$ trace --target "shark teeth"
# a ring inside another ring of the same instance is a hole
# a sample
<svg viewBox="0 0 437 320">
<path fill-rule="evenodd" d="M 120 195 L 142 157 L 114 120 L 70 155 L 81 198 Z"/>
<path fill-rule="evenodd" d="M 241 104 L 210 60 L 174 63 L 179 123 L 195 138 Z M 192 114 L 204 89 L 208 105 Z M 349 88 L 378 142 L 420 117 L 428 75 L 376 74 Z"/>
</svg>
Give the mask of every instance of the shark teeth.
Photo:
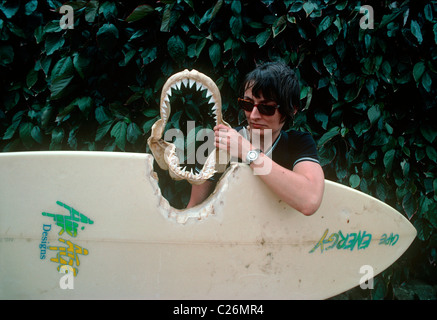
<svg viewBox="0 0 437 320">
<path fill-rule="evenodd" d="M 163 105 L 161 107 L 166 110 L 167 110 L 170 103 L 170 98 L 172 94 L 172 89 L 180 90 L 182 86 L 188 88 L 192 88 L 195 84 L 196 91 L 202 91 L 206 90 L 206 95 L 204 96 L 208 99 L 209 98 L 208 104 L 213 104 L 212 110 L 213 116 L 217 123 L 218 114 L 216 110 L 219 110 L 216 99 L 213 94 L 211 90 L 202 83 L 191 78 L 182 78 L 184 79 L 174 82 L 166 92 Z M 166 112 L 163 113 L 166 114 Z"/>
<path fill-rule="evenodd" d="M 219 90 L 211 79 L 196 71 L 189 72 L 185 71 L 174 75 L 165 83 L 161 96 L 161 119 L 165 121 L 160 123 L 163 130 L 170 115 L 170 98 L 172 95 L 172 90 L 180 90 L 185 87 L 190 89 L 194 88 L 198 91 L 205 91 L 204 95 L 210 105 L 213 105 L 210 113 L 215 120 L 216 124 L 222 123 L 221 114 L 221 100 Z M 177 180 L 182 179 L 187 180 L 193 184 L 198 184 L 202 183 L 213 176 L 216 172 L 216 159 L 217 151 L 215 150 L 208 156 L 201 170 L 193 172 L 193 169 L 189 170 L 181 165 L 180 161 L 176 153 L 176 149 L 175 144 L 167 143 L 168 148 L 162 154 L 161 148 L 152 144 L 150 145 L 156 159 L 160 159 L 166 164 L 160 167 L 162 168 L 166 167 L 169 171 L 171 177 Z"/>
<path fill-rule="evenodd" d="M 174 175 L 180 179 L 187 179 L 193 181 L 193 182 L 198 181 L 203 181 L 208 179 L 212 177 L 216 171 L 215 168 L 215 156 L 213 152 L 207 159 L 202 169 L 199 173 L 194 173 L 192 168 L 188 172 L 186 166 L 182 168 L 180 165 L 179 158 L 177 157 L 175 148 L 174 148 L 166 155 L 166 159 L 168 164 L 171 169 L 171 171 Z"/>
</svg>

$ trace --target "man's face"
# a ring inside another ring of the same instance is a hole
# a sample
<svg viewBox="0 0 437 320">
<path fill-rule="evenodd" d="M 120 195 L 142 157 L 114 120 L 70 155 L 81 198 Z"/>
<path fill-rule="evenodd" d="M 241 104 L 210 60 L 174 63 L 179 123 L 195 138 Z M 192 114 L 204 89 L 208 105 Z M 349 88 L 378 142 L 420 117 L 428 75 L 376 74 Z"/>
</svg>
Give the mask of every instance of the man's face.
<svg viewBox="0 0 437 320">
<path fill-rule="evenodd" d="M 282 115 L 276 107 L 275 112 L 272 116 L 261 114 L 257 107 L 254 107 L 252 112 L 244 111 L 249 125 L 250 130 L 253 132 L 259 132 L 260 136 L 264 136 L 265 130 L 271 129 L 273 141 L 278 136 L 284 124 Z M 260 93 L 259 97 L 255 97 L 252 92 L 252 88 L 248 88 L 245 92 L 244 99 L 253 102 L 255 105 L 259 104 L 263 104 L 274 107 L 278 105 L 275 101 L 269 100 L 264 98 L 262 93 Z"/>
</svg>

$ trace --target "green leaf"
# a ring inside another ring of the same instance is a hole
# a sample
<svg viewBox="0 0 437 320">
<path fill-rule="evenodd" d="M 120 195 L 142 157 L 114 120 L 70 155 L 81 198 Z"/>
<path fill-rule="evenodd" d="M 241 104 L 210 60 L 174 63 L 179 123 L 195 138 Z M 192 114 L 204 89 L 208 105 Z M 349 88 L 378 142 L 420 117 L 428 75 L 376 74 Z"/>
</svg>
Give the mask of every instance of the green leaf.
<svg viewBox="0 0 437 320">
<path fill-rule="evenodd" d="M 387 286 L 381 278 L 380 279 L 379 277 L 374 279 L 374 288 L 372 291 L 372 299 L 375 300 L 383 300 L 385 296 L 387 293 Z"/>
<path fill-rule="evenodd" d="M 256 36 L 256 43 L 258 44 L 259 48 L 263 47 L 266 43 L 271 35 L 271 30 L 269 29 L 266 30 L 260 33 Z"/>
<path fill-rule="evenodd" d="M 198 59 L 200 55 L 207 42 L 207 39 L 205 38 L 200 38 L 202 39 L 198 39 L 195 46 L 195 54 Z"/>
<path fill-rule="evenodd" d="M 223 0 L 218 0 L 214 7 L 212 9 L 208 22 L 212 22 L 211 21 L 217 14 L 222 6 L 223 2 Z"/>
<path fill-rule="evenodd" d="M 128 22 L 134 22 L 142 19 L 153 12 L 154 12 L 154 8 L 149 5 L 141 5 L 137 7 L 132 11 L 132 12 L 126 19 L 125 21 Z"/>
<path fill-rule="evenodd" d="M 61 128 L 57 128 L 59 127 L 55 128 L 54 128 L 52 132 L 52 137 L 50 146 L 50 150 L 59 150 L 62 148 L 62 144 L 64 137 L 64 130 Z"/>
<path fill-rule="evenodd" d="M 31 135 L 34 140 L 40 144 L 42 144 L 43 140 L 43 137 L 40 128 L 38 126 L 34 126 L 31 131 Z"/>
<path fill-rule="evenodd" d="M 26 78 L 26 84 L 29 89 L 33 87 L 37 81 L 38 79 L 38 72 L 33 69 L 31 69 L 27 75 Z"/>
<path fill-rule="evenodd" d="M 332 97 L 337 101 L 338 101 L 338 91 L 336 86 L 332 84 L 330 84 L 328 89 Z"/>
<path fill-rule="evenodd" d="M 62 58 L 55 64 L 53 68 L 50 76 L 52 81 L 58 77 L 65 75 L 70 76 L 74 74 L 74 69 L 72 59 L 68 56 Z"/>
<path fill-rule="evenodd" d="M 416 82 L 417 83 L 418 83 L 425 70 L 425 65 L 423 61 L 416 63 L 413 69 L 413 76 Z"/>
<path fill-rule="evenodd" d="M 374 146 L 381 146 L 386 145 L 389 141 L 388 137 L 387 136 L 384 132 L 376 132 L 372 141 L 371 140 L 371 145 Z"/>
<path fill-rule="evenodd" d="M 69 133 L 69 136 L 67 142 L 71 149 L 76 150 L 77 148 L 77 136 L 76 138 L 77 131 L 79 127 L 77 124 L 76 126 L 71 129 Z"/>
<path fill-rule="evenodd" d="M 104 107 L 102 106 L 100 106 L 95 109 L 95 118 L 99 124 L 101 124 L 106 121 L 110 119 L 110 118 L 107 114 Z"/>
<path fill-rule="evenodd" d="M 43 33 L 54 33 L 61 32 L 63 29 L 60 27 L 59 20 L 54 20 L 49 22 L 44 26 Z"/>
<path fill-rule="evenodd" d="M 44 57 L 40 59 L 39 62 L 40 65 L 42 70 L 43 70 L 46 75 L 48 75 L 52 60 L 52 57 Z"/>
<path fill-rule="evenodd" d="M 161 23 L 160 31 L 163 32 L 168 32 L 170 31 L 172 12 L 172 8 L 175 6 L 172 4 L 167 4 L 164 11 Z"/>
<path fill-rule="evenodd" d="M 7 129 L 2 139 L 5 140 L 10 140 L 13 136 L 15 134 L 16 130 L 19 126 L 21 122 L 23 114 L 25 113 L 24 109 L 23 111 L 20 111 L 15 114 L 12 119 L 12 123 Z"/>
<path fill-rule="evenodd" d="M 2 1 L 2 3 L 0 5 L 0 9 L 6 17 L 7 19 L 11 19 L 18 11 L 20 6 L 20 2 L 18 1 Z"/>
<path fill-rule="evenodd" d="M 105 121 L 101 123 L 101 124 L 98 128 L 96 134 L 95 141 L 99 141 L 108 133 L 114 122 L 113 120 L 105 120 Z"/>
<path fill-rule="evenodd" d="M 422 149 L 416 149 L 415 156 L 416 160 L 419 162 L 425 158 L 425 151 Z"/>
<path fill-rule="evenodd" d="M 31 148 L 33 145 L 34 141 L 32 137 L 31 133 L 33 126 L 31 123 L 27 122 L 20 125 L 19 131 L 19 135 L 21 140 L 25 146 L 27 148 Z"/>
<path fill-rule="evenodd" d="M 85 20 L 90 23 L 93 23 L 97 14 L 99 5 L 99 2 L 97 1 L 89 1 L 85 9 Z"/>
<path fill-rule="evenodd" d="M 185 59 L 186 55 L 186 47 L 184 42 L 178 35 L 174 35 L 168 40 L 167 44 L 167 48 L 169 53 L 173 60 L 179 64 L 182 64 Z"/>
<path fill-rule="evenodd" d="M 361 180 L 359 176 L 356 174 L 352 174 L 349 179 L 349 183 L 351 187 L 351 188 L 355 188 L 359 186 Z"/>
<path fill-rule="evenodd" d="M 41 114 L 41 127 L 45 129 L 49 124 L 53 112 L 53 108 L 49 105 L 43 108 Z"/>
<path fill-rule="evenodd" d="M 13 62 L 14 58 L 14 51 L 12 46 L 8 45 L 4 45 L 0 46 L 0 64 L 1 66 L 5 66 Z"/>
<path fill-rule="evenodd" d="M 126 140 L 127 132 L 127 124 L 123 121 L 118 121 L 114 126 L 111 131 L 111 137 L 115 137 L 115 142 L 117 146 L 120 150 L 125 151 Z"/>
<path fill-rule="evenodd" d="M 51 78 L 51 83 L 50 87 L 51 95 L 51 99 L 55 100 L 56 99 L 62 98 L 63 95 L 74 77 L 74 70 L 73 63 L 71 58 L 67 56 L 59 60 L 55 65 L 52 70 L 50 78 Z"/>
<path fill-rule="evenodd" d="M 368 111 L 367 114 L 371 124 L 373 124 L 380 119 L 381 115 L 381 113 L 378 106 L 377 105 L 373 105 Z"/>
<path fill-rule="evenodd" d="M 422 84 L 425 89 L 429 94 L 431 91 L 432 80 L 428 72 L 425 72 L 422 77 Z"/>
<path fill-rule="evenodd" d="M 62 75 L 55 79 L 54 79 L 50 87 L 51 95 L 51 99 L 54 100 L 62 98 L 64 95 L 65 91 L 68 87 L 74 77 L 75 76 Z"/>
<path fill-rule="evenodd" d="M 203 16 L 200 21 L 200 25 L 206 22 L 211 22 L 217 14 L 221 7 L 223 3 L 223 0 L 219 0 L 215 5 L 215 6 L 207 10 Z"/>
<path fill-rule="evenodd" d="M 401 13 L 402 15 L 402 10 L 395 10 L 393 13 L 389 14 L 383 16 L 381 22 L 379 26 L 379 28 L 383 28 L 384 27 L 389 23 L 396 19 Z"/>
<path fill-rule="evenodd" d="M 157 48 L 155 47 L 151 47 L 153 48 L 147 48 L 142 52 L 141 56 L 143 59 L 143 64 L 148 64 L 155 60 L 157 57 Z"/>
<path fill-rule="evenodd" d="M 417 237 L 422 241 L 426 241 L 431 236 L 433 229 L 431 225 L 424 219 L 417 219 L 414 223 L 414 227 L 416 228 L 417 232 Z"/>
<path fill-rule="evenodd" d="M 436 179 L 435 178 L 433 182 L 433 186 L 435 197 L 437 194 L 437 178 Z M 435 215 L 437 219 L 437 214 L 435 214 Z M 437 212 L 437 210 L 435 211 L 433 212 Z M 437 228 L 437 225 L 436 226 Z"/>
<path fill-rule="evenodd" d="M 118 11 L 115 3 L 113 2 L 106 1 L 102 3 L 100 3 L 99 11 L 99 15 L 103 13 L 104 17 L 108 20 L 112 18 L 117 16 Z"/>
<path fill-rule="evenodd" d="M 150 131 L 155 122 L 160 118 L 158 116 L 154 118 L 146 121 L 142 127 L 145 134 L 148 134 Z M 182 113 L 181 111 L 178 112 Z M 174 117 L 173 115 L 172 120 Z"/>
<path fill-rule="evenodd" d="M 352 73 L 350 73 L 344 77 L 343 80 L 346 84 L 353 84 L 355 82 L 356 78 L 356 74 Z"/>
<path fill-rule="evenodd" d="M 209 55 L 212 63 L 215 68 L 220 61 L 221 59 L 221 48 L 219 43 L 214 43 L 210 46 L 209 51 Z"/>
<path fill-rule="evenodd" d="M 419 44 L 421 44 L 423 41 L 422 33 L 421 32 L 421 28 L 419 24 L 414 20 L 412 20 L 411 23 L 411 31 L 412 33 L 416 38 Z"/>
<path fill-rule="evenodd" d="M 74 100 L 76 101 L 72 102 L 79 107 L 79 108 L 86 117 L 88 117 L 89 114 L 92 109 L 93 105 L 93 101 L 91 97 L 81 97 Z"/>
<path fill-rule="evenodd" d="M 409 191 L 403 198 L 402 202 L 402 206 L 409 219 L 411 219 L 414 214 L 416 213 L 417 209 L 417 204 L 415 199 L 413 196 Z"/>
<path fill-rule="evenodd" d="M 427 4 L 426 6 L 425 4 L 424 10 L 425 16 L 428 21 L 431 22 L 433 21 L 433 7 L 432 9 L 433 5 L 431 4 Z"/>
<path fill-rule="evenodd" d="M 106 52 L 109 51 L 115 47 L 117 43 L 117 41 L 119 37 L 119 32 L 116 26 L 112 24 L 109 23 L 104 25 L 100 28 L 96 34 L 97 41 L 99 46 L 102 50 Z"/>
<path fill-rule="evenodd" d="M 323 113 L 315 113 L 314 116 L 317 121 L 321 123 L 322 128 L 326 130 L 329 119 L 328 115 L 327 115 Z"/>
<path fill-rule="evenodd" d="M 318 6 L 314 3 L 310 1 L 303 3 L 303 8 L 306 13 L 307 18 L 316 8 Z"/>
<path fill-rule="evenodd" d="M 159 115 L 159 110 L 157 109 L 147 108 L 149 109 L 144 110 L 143 113 L 146 117 L 155 117 Z"/>
<path fill-rule="evenodd" d="M 340 134 L 340 128 L 337 126 L 332 128 L 327 132 L 319 139 L 318 144 L 319 147 L 322 146 L 336 136 Z"/>
<path fill-rule="evenodd" d="M 231 9 L 234 14 L 238 16 L 241 14 L 241 4 L 240 0 L 233 0 L 231 4 Z"/>
<path fill-rule="evenodd" d="M 437 136 L 437 131 L 433 129 L 430 125 L 425 124 L 420 126 L 420 130 L 423 136 L 428 142 L 433 143 L 435 139 Z"/>
<path fill-rule="evenodd" d="M 38 5 L 38 1 L 37 0 L 33 0 L 26 3 L 25 8 L 25 14 L 27 15 L 31 15 L 36 9 Z"/>
<path fill-rule="evenodd" d="M 83 80 L 85 78 L 88 70 L 91 63 L 91 59 L 84 54 L 82 53 L 74 53 L 73 56 L 73 64 L 75 69 Z"/>
<path fill-rule="evenodd" d="M 241 17 L 238 17 L 232 16 L 230 20 L 230 26 L 232 34 L 234 35 L 236 39 L 240 39 L 243 26 L 243 23 Z"/>
<path fill-rule="evenodd" d="M 64 45 L 65 41 L 66 40 L 62 37 L 58 36 L 58 34 L 49 34 L 46 39 L 45 44 L 45 51 L 48 56 L 51 55 L 58 50 Z"/>
<path fill-rule="evenodd" d="M 434 37 L 434 41 L 437 45 L 437 23 L 435 23 L 433 27 Z"/>
<path fill-rule="evenodd" d="M 142 133 L 140 129 L 136 123 L 133 122 L 129 124 L 129 125 L 127 128 L 127 141 L 132 144 L 133 144 L 137 141 L 139 137 Z"/>
<path fill-rule="evenodd" d="M 427 146 L 426 149 L 426 153 L 429 159 L 434 162 L 437 163 L 437 152 L 435 148 L 431 146 Z"/>
<path fill-rule="evenodd" d="M 328 54 L 323 57 L 323 63 L 328 72 L 332 75 L 335 71 L 337 68 L 337 63 L 333 55 L 332 54 Z"/>
<path fill-rule="evenodd" d="M 384 156 L 383 161 L 385 167 L 387 172 L 391 172 L 392 167 L 394 158 L 395 156 L 395 150 L 392 149 L 392 150 L 387 151 Z"/>
<path fill-rule="evenodd" d="M 272 26 L 273 35 L 273 39 L 274 38 L 278 35 L 283 31 L 284 31 L 287 26 L 287 20 L 285 15 L 283 15 L 276 20 Z"/>
<path fill-rule="evenodd" d="M 368 122 L 364 121 L 362 121 L 358 123 L 353 128 L 358 137 L 361 137 L 363 133 L 367 132 L 369 129 L 369 127 Z"/>
<path fill-rule="evenodd" d="M 317 35 L 318 35 L 322 32 L 328 29 L 332 23 L 332 17 L 328 15 L 328 16 L 325 17 L 318 26 L 316 30 Z"/>
<path fill-rule="evenodd" d="M 292 1 L 291 7 L 289 8 L 289 12 L 300 12 L 298 11 L 302 10 L 303 6 L 302 1 Z"/>
</svg>

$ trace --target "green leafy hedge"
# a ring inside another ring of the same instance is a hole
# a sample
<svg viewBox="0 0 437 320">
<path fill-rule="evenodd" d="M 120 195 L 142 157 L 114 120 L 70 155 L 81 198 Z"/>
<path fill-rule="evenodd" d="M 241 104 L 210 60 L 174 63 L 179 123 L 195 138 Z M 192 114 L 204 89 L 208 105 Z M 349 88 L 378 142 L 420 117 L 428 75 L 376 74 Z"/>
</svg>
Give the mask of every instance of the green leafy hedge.
<svg viewBox="0 0 437 320">
<path fill-rule="evenodd" d="M 312 132 L 317 142 L 326 178 L 345 184 L 381 199 L 401 212 L 413 223 L 418 232 L 417 240 L 402 258 L 376 279 L 376 287 L 370 294 L 372 298 L 398 298 L 404 282 L 413 278 L 436 284 L 437 202 L 436 98 L 437 66 L 437 1 L 365 1 L 224 0 L 212 1 L 177 0 L 155 1 L 74 1 L 67 3 L 56 1 L 7 1 L 0 4 L 0 150 L 4 152 L 28 150 L 96 150 L 146 152 L 151 127 L 158 117 L 160 90 L 169 75 L 187 68 L 194 68 L 208 75 L 216 81 L 222 93 L 224 118 L 234 126 L 242 120 L 235 103 L 242 77 L 260 61 L 283 60 L 299 73 L 302 87 L 301 96 L 303 108 L 293 126 Z M 179 94 L 180 104 L 188 107 L 174 108 L 169 126 L 184 129 L 190 119 L 202 124 L 205 116 L 197 109 L 192 97 Z M 172 183 L 163 177 L 161 185 L 167 198 L 176 206 L 182 207 L 189 197 L 184 182 Z M 74 29 L 61 29 L 59 22 L 63 16 L 58 8 L 66 4 L 74 9 Z M 371 5 L 374 13 L 374 29 L 360 29 L 360 21 L 365 15 L 359 11 L 362 5 Z"/>
</svg>

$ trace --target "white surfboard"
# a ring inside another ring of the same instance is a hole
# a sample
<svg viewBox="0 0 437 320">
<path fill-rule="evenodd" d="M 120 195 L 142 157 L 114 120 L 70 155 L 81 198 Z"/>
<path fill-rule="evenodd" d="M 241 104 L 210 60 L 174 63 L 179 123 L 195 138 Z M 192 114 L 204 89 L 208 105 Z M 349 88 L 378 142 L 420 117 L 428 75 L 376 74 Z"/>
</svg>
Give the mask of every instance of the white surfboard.
<svg viewBox="0 0 437 320">
<path fill-rule="evenodd" d="M 347 187 L 327 181 L 322 206 L 313 216 L 306 217 L 287 206 L 271 193 L 246 165 L 235 163 L 221 180 L 214 194 L 201 205 L 189 210 L 174 210 L 162 196 L 152 167 L 153 157 L 147 154 L 96 152 L 25 152 L 0 154 L 0 299 L 286 299 L 324 299 L 338 294 L 360 284 L 366 276 L 378 274 L 399 258 L 415 238 L 416 230 L 399 212 L 374 198 Z"/>
</svg>

